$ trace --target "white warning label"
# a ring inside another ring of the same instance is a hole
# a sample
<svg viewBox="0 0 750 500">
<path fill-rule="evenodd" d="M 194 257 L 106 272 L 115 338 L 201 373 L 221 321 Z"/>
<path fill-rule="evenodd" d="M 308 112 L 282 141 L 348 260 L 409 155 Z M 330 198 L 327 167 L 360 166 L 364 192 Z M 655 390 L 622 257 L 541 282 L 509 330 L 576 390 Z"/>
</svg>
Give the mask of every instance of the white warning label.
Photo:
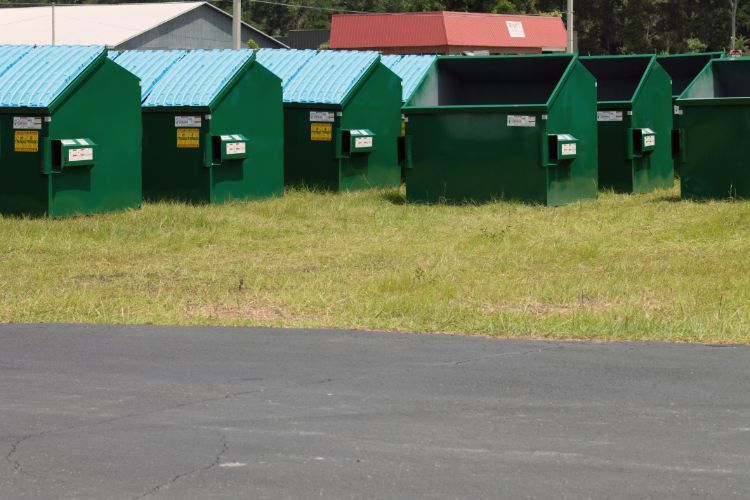
<svg viewBox="0 0 750 500">
<path fill-rule="evenodd" d="M 229 155 L 244 154 L 246 151 L 246 144 L 243 142 L 231 142 L 226 144 L 226 154 Z"/>
<path fill-rule="evenodd" d="M 536 127 L 536 116 L 518 115 L 508 115 L 507 122 L 507 127 Z"/>
<path fill-rule="evenodd" d="M 13 117 L 13 129 L 32 130 L 40 130 L 42 127 L 42 117 Z"/>
<path fill-rule="evenodd" d="M 371 137 L 358 137 L 356 138 L 355 139 L 355 148 L 371 148 L 373 145 L 373 138 Z"/>
<path fill-rule="evenodd" d="M 644 146 L 647 147 L 654 147 L 655 145 L 655 135 L 648 135 L 644 137 Z"/>
<path fill-rule="evenodd" d="M 335 112 L 317 111 L 311 111 L 309 115 L 309 122 L 335 122 Z"/>
<path fill-rule="evenodd" d="M 68 161 L 71 162 L 89 161 L 93 160 L 93 148 L 87 147 L 89 148 L 74 148 L 68 150 Z"/>
<path fill-rule="evenodd" d="M 561 154 L 564 156 L 571 156 L 576 155 L 577 151 L 577 144 L 575 143 L 565 143 L 567 144 L 562 144 L 561 149 Z"/>
<path fill-rule="evenodd" d="M 623 111 L 597 111 L 597 122 L 619 122 L 623 121 Z"/>
<path fill-rule="evenodd" d="M 175 116 L 175 127 L 189 127 L 193 128 L 193 127 L 197 128 L 201 127 L 201 116 Z"/>
</svg>

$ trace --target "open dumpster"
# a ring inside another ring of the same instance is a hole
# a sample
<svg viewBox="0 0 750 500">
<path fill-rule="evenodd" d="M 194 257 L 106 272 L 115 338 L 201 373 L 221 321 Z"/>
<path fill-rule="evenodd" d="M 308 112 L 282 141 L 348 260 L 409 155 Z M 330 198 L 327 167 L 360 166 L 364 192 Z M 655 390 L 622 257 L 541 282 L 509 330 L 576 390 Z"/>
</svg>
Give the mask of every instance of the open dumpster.
<svg viewBox="0 0 750 500">
<path fill-rule="evenodd" d="M 705 67 L 711 60 L 722 56 L 722 52 L 714 52 L 712 53 L 700 53 L 680 54 L 657 56 L 657 61 L 667 72 L 671 76 L 672 84 L 673 118 L 672 141 L 672 153 L 675 172 L 679 172 L 679 153 L 681 142 L 680 131 L 682 127 L 680 124 L 682 112 L 680 108 L 676 104 L 677 99 L 695 78 Z"/>
<path fill-rule="evenodd" d="M 597 196 L 596 88 L 594 79 L 574 55 L 543 55 L 539 56 L 507 56 L 439 57 L 404 108 L 408 123 L 407 134 L 410 150 L 407 155 L 412 167 L 406 174 L 407 200 L 414 202 L 459 202 L 504 199 L 551 205 L 560 205 Z"/>
<path fill-rule="evenodd" d="M 436 56 L 432 55 L 382 55 L 382 62 L 402 79 L 402 104 L 408 102 L 435 63 Z M 401 168 L 402 182 L 405 182 L 406 169 L 411 168 L 411 163 L 407 161 L 407 152 L 410 148 L 406 131 L 408 127 L 406 116 L 402 114 L 402 120 L 401 137 L 399 138 L 397 147 L 399 164 Z"/>
<path fill-rule="evenodd" d="M 251 50 L 196 50 L 192 51 L 124 51 L 114 60 L 142 79 L 143 145 L 143 194 L 148 199 L 167 199 L 198 203 L 220 203 L 232 200 L 258 198 L 283 195 L 283 115 L 281 82 L 276 76 L 256 62 Z"/>
<path fill-rule="evenodd" d="M 712 60 L 694 80 L 676 101 L 683 113 L 681 121 L 683 139 L 680 154 L 680 165 L 682 197 L 701 200 L 710 199 L 750 198 L 750 171 L 747 166 L 750 153 L 750 58 Z"/>
<path fill-rule="evenodd" d="M 141 206 L 141 137 L 140 92 L 137 78 L 107 58 L 106 50 L 101 46 L 0 46 L 0 212 L 7 214 L 54 217 L 105 212 Z"/>
<path fill-rule="evenodd" d="M 580 57 L 582 64 L 593 74 L 597 81 L 598 102 L 599 164 L 599 187 L 625 193 L 641 193 L 674 186 L 674 173 L 672 155 L 672 105 L 670 77 L 656 61 L 655 56 L 608 56 Z"/>
<path fill-rule="evenodd" d="M 397 146 L 401 128 L 401 86 L 399 77 L 382 64 L 378 53 L 362 51 L 305 51 L 265 49 L 258 52 L 259 61 L 284 80 L 285 184 L 296 186 L 305 185 L 334 191 L 373 188 L 398 187 L 400 183 L 400 170 L 397 154 Z"/>
</svg>

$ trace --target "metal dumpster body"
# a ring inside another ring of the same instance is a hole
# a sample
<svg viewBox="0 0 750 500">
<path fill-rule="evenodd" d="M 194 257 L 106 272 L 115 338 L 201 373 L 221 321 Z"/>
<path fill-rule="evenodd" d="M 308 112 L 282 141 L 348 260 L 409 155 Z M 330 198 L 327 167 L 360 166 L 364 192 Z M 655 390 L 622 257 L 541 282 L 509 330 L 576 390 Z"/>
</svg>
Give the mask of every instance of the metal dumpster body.
<svg viewBox="0 0 750 500">
<path fill-rule="evenodd" d="M 546 56 L 503 56 L 439 57 L 403 110 L 408 120 L 406 157 L 411 167 L 406 173 L 407 199 L 411 202 L 480 202 L 503 199 L 551 205 L 559 205 L 597 197 L 596 91 L 594 79 L 572 54 Z"/>
<path fill-rule="evenodd" d="M 107 58 L 106 50 L 100 46 L 0 46 L 0 210 L 3 214 L 57 217 L 98 213 L 139 207 L 141 202 L 141 170 L 140 159 L 141 143 L 140 92 L 137 78 Z"/>
<path fill-rule="evenodd" d="M 700 200 L 742 198 L 750 198 L 750 172 L 747 167 L 750 154 L 750 144 L 747 139 L 750 135 L 750 59 L 713 59 L 676 101 L 681 110 L 682 144 L 680 156 L 682 198 Z"/>
<path fill-rule="evenodd" d="M 222 203 L 234 200 L 246 200 L 283 195 L 283 116 L 281 83 L 277 77 L 256 62 L 251 51 L 213 50 L 189 51 L 125 51 L 114 60 L 139 75 L 142 81 L 143 145 L 143 192 L 146 199 L 183 201 L 193 203 Z"/>
<path fill-rule="evenodd" d="M 580 57 L 581 61 L 597 80 L 599 136 L 599 188 L 624 193 L 641 193 L 674 186 L 674 173 L 672 155 L 672 105 L 670 77 L 653 56 L 599 56 L 595 57 Z"/>
</svg>

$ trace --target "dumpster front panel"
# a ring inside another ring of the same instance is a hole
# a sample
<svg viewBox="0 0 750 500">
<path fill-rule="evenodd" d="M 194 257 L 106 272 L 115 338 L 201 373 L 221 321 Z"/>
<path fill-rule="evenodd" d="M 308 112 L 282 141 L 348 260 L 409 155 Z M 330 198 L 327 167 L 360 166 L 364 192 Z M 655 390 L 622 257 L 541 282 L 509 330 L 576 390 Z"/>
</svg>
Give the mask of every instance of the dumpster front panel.
<svg viewBox="0 0 750 500">
<path fill-rule="evenodd" d="M 633 160 L 628 158 L 628 131 L 631 127 L 632 111 L 628 108 L 613 109 L 607 105 L 600 107 L 597 114 L 598 124 L 598 180 L 599 188 L 603 190 L 612 190 L 619 193 L 633 193 Z"/>
<path fill-rule="evenodd" d="M 218 203 L 234 199 L 252 199 L 283 195 L 284 182 L 283 151 L 283 115 L 282 92 L 280 79 L 258 63 L 254 65 L 240 77 L 233 88 L 213 109 L 210 125 L 212 137 L 216 138 L 228 134 L 244 136 L 248 140 L 244 144 L 246 152 L 235 160 L 230 157 L 211 167 L 211 202 Z M 227 156 L 212 150 L 212 157 Z"/>
<path fill-rule="evenodd" d="M 413 165 L 406 173 L 407 199 L 411 202 L 445 203 L 484 202 L 499 199 L 515 200 L 545 204 L 547 200 L 547 170 L 541 166 L 542 156 L 542 138 L 544 130 L 540 114 L 513 115 L 506 112 L 438 112 L 432 113 L 408 113 Z M 524 116 L 526 125 L 534 118 L 534 126 L 519 126 L 518 116 Z"/>
<path fill-rule="evenodd" d="M 43 138 L 48 134 L 48 124 L 41 115 L 29 115 L 0 109 L 0 212 L 10 215 L 44 216 L 48 214 L 49 188 L 49 176 L 42 173 Z"/>
<path fill-rule="evenodd" d="M 750 170 L 748 164 L 750 149 L 747 139 L 750 135 L 750 105 L 744 106 L 693 106 L 684 108 L 685 149 L 682 156 L 681 170 L 682 198 L 698 200 L 742 198 L 750 198 Z"/>
<path fill-rule="evenodd" d="M 76 90 L 68 95 L 52 116 L 49 128 L 49 142 L 47 146 L 52 149 L 50 183 L 50 216 L 96 213 L 139 207 L 141 203 L 141 139 L 140 86 L 137 78 L 106 57 L 99 68 L 88 76 Z M 84 159 L 91 155 L 93 161 L 58 162 L 54 151 L 62 152 L 66 149 L 60 145 L 73 140 L 79 143 L 73 152 L 79 151 Z"/>
<path fill-rule="evenodd" d="M 598 195 L 598 150 L 596 82 L 592 75 L 577 61 L 551 106 L 546 123 L 547 135 L 558 134 L 565 134 L 571 137 L 561 137 L 557 142 L 561 144 L 558 148 L 558 159 L 547 166 L 547 204 L 553 206 L 561 205 L 585 199 L 595 199 Z M 567 152 L 562 149 L 566 144 L 569 148 Z"/>
<path fill-rule="evenodd" d="M 638 193 L 648 192 L 653 190 L 671 188 L 674 184 L 674 162 L 672 153 L 673 105 L 671 90 L 670 77 L 660 65 L 655 64 L 645 78 L 642 90 L 637 96 L 633 104 L 632 128 L 636 130 L 648 131 L 647 140 L 650 135 L 655 142 L 650 146 L 644 143 L 644 152 L 639 152 L 638 146 L 634 143 L 633 158 L 633 192 Z M 634 140 L 639 135 L 635 133 Z"/>
<path fill-rule="evenodd" d="M 210 139 L 209 124 L 204 112 L 196 110 L 182 110 L 168 112 L 144 109 L 143 116 L 143 195 L 145 199 L 184 201 L 194 203 L 210 203 L 210 168 L 205 165 L 206 142 Z"/>
<path fill-rule="evenodd" d="M 336 154 L 339 133 L 341 126 L 337 110 L 326 108 L 318 108 L 284 107 L 284 178 L 286 186 L 307 186 L 337 192 L 340 188 L 340 178 L 339 174 L 341 161 Z"/>
<path fill-rule="evenodd" d="M 352 152 L 348 154 L 341 154 L 341 189 L 346 190 L 365 188 L 398 188 L 401 182 L 401 170 L 398 160 L 398 139 L 401 134 L 401 86 L 399 77 L 380 63 L 366 78 L 364 82 L 348 100 L 341 117 L 341 129 L 346 130 L 357 130 L 366 129 L 374 133 L 371 150 L 367 152 Z"/>
</svg>

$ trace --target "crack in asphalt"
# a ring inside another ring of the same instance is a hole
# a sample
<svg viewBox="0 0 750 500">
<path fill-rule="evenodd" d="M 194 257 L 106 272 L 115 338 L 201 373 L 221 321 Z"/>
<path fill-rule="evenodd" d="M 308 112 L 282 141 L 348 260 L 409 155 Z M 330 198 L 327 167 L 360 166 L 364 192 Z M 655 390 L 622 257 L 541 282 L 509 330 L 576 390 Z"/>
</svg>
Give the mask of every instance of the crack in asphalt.
<svg viewBox="0 0 750 500">
<path fill-rule="evenodd" d="M 220 435 L 220 448 L 212 461 L 208 464 L 174 476 L 170 479 L 133 498 L 133 500 L 140 500 L 156 493 L 161 490 L 166 488 L 182 479 L 197 473 L 208 471 L 219 465 L 222 457 L 226 452 L 228 448 L 228 444 L 226 434 L 222 432 Z"/>
<path fill-rule="evenodd" d="M 534 349 L 523 351 L 506 352 L 472 358 L 444 363 L 442 364 L 447 364 L 451 366 L 458 366 L 470 363 L 491 359 L 507 357 L 523 356 L 523 355 L 539 353 L 547 351 L 552 351 L 561 349 L 563 345 L 556 345 L 552 347 Z"/>
<path fill-rule="evenodd" d="M 32 435 L 28 435 L 20 438 L 11 444 L 10 451 L 6 455 L 5 460 L 11 463 L 14 473 L 18 474 L 18 473 L 30 476 L 31 477 L 38 478 L 34 474 L 27 471 L 23 468 L 21 464 L 18 460 L 14 458 L 15 453 L 22 442 L 34 436 Z"/>
</svg>

